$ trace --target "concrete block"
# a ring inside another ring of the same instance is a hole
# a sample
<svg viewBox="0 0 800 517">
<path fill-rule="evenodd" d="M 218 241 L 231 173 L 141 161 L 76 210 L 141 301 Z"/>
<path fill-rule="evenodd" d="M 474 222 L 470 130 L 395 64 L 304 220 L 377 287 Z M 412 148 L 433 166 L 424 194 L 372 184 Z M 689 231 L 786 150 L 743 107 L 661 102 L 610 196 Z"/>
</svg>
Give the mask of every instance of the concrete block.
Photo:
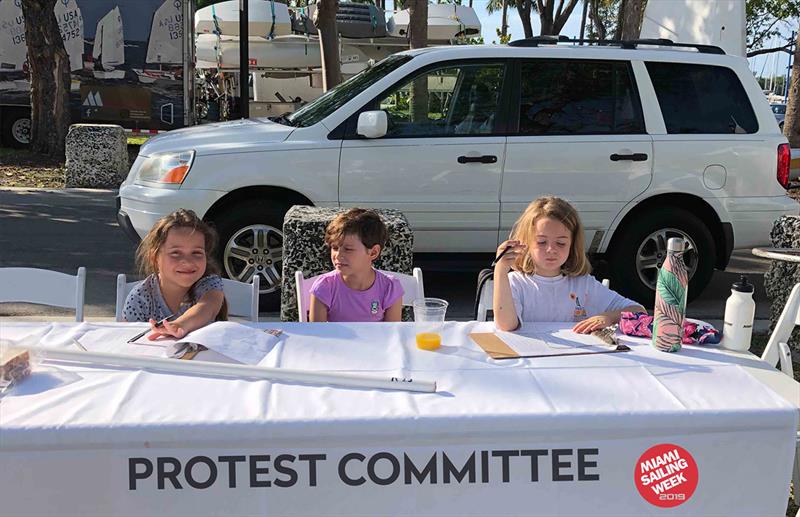
<svg viewBox="0 0 800 517">
<path fill-rule="evenodd" d="M 66 187 L 71 188 L 77 187 L 90 188 L 118 188 L 127 175 L 129 170 L 127 147 L 127 138 L 122 126 L 107 124 L 72 124 L 69 129 L 66 140 Z"/>
</svg>

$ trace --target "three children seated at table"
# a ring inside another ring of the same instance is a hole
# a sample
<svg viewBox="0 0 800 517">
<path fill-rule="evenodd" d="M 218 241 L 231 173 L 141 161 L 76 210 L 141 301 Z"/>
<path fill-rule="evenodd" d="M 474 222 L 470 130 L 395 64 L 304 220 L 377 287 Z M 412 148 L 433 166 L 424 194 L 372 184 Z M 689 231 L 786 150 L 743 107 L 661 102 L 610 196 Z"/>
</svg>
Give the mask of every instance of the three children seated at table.
<svg viewBox="0 0 800 517">
<path fill-rule="evenodd" d="M 493 310 L 496 327 L 501 330 L 516 330 L 526 321 L 575 321 L 575 332 L 586 333 L 616 323 L 623 311 L 644 311 L 641 305 L 614 292 L 590 275 L 591 267 L 585 254 L 583 230 L 577 211 L 567 202 L 557 197 L 541 197 L 531 203 L 515 224 L 511 237 L 498 247 L 494 276 Z M 162 335 L 178 337 L 213 321 L 226 319 L 227 309 L 218 268 L 213 259 L 218 238 L 215 231 L 191 211 L 179 210 L 158 221 L 137 249 L 137 264 L 147 277 L 126 298 L 123 317 L 127 321 L 150 321 L 153 340 Z M 309 321 L 401 321 L 403 288 L 396 278 L 372 267 L 389 239 L 387 228 L 375 211 L 354 207 L 338 215 L 326 228 L 325 242 L 330 249 L 333 270 L 318 277 L 311 287 Z"/>
</svg>

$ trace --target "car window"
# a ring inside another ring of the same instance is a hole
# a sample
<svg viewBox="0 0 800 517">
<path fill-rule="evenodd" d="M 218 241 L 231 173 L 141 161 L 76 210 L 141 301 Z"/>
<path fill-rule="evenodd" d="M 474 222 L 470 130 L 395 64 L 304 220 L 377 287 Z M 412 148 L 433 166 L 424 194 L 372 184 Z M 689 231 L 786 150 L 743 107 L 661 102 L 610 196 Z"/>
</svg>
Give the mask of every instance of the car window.
<svg viewBox="0 0 800 517">
<path fill-rule="evenodd" d="M 548 60 L 528 60 L 521 65 L 521 84 L 519 133 L 525 135 L 606 134 L 631 134 L 644 132 L 644 125 L 637 95 L 632 83 L 628 64 L 623 62 L 601 62 L 574 60 Z"/>
<path fill-rule="evenodd" d="M 330 90 L 285 118 L 292 125 L 298 127 L 307 127 L 317 123 L 338 109 L 357 95 L 413 58 L 408 55 L 393 55 L 366 69 Z"/>
<path fill-rule="evenodd" d="M 426 71 L 401 84 L 379 100 L 378 109 L 386 111 L 388 120 L 387 137 L 418 137 L 486 135 L 494 132 L 504 69 L 503 63 L 481 63 L 447 66 Z"/>
<path fill-rule="evenodd" d="M 714 134 L 755 133 L 758 129 L 758 123 L 747 95 L 736 74 L 730 69 L 718 66 L 679 63 L 647 62 L 646 66 L 656 92 L 668 134 Z"/>
</svg>

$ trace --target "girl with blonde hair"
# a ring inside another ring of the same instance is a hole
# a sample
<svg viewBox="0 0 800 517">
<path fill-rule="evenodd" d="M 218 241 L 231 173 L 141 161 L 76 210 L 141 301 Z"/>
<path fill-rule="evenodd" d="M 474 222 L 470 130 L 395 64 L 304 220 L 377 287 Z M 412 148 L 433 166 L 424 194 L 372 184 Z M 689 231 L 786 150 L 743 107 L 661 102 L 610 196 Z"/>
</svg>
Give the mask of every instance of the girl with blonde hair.
<svg viewBox="0 0 800 517">
<path fill-rule="evenodd" d="M 147 277 L 128 294 L 122 314 L 126 322 L 149 321 L 151 328 L 149 339 L 156 339 L 162 336 L 181 338 L 189 332 L 217 320 L 227 320 L 227 305 L 218 268 L 212 259 L 218 238 L 215 230 L 202 220 L 191 210 L 180 209 L 158 220 L 138 246 L 136 258 L 140 272 Z"/>
<path fill-rule="evenodd" d="M 606 287 L 590 275 L 591 267 L 585 252 L 584 233 L 578 213 L 568 202 L 557 197 L 545 196 L 533 201 L 516 222 L 510 238 L 498 247 L 494 276 L 493 308 L 495 325 L 501 330 L 517 330 L 524 322 L 545 321 L 555 322 L 576 321 L 573 330 L 584 334 L 616 323 L 623 311 L 645 311 L 639 304 L 620 295 Z"/>
</svg>

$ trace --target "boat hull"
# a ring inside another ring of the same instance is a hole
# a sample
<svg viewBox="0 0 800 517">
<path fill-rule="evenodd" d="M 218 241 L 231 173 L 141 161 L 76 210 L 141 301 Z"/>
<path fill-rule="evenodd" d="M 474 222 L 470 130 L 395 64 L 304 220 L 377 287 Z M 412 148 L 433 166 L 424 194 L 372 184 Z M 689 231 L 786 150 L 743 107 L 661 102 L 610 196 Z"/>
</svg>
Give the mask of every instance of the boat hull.
<svg viewBox="0 0 800 517">
<path fill-rule="evenodd" d="M 248 28 L 249 36 L 267 37 L 272 36 L 282 36 L 291 34 L 291 21 L 287 5 L 276 1 L 272 3 L 264 0 L 249 0 L 248 7 Z M 195 14 L 195 34 L 214 34 L 218 27 L 221 36 L 239 36 L 239 0 L 230 0 L 197 10 Z M 214 14 L 218 20 L 214 24 Z M 273 7 L 275 15 L 273 20 L 272 11 Z"/>
</svg>

